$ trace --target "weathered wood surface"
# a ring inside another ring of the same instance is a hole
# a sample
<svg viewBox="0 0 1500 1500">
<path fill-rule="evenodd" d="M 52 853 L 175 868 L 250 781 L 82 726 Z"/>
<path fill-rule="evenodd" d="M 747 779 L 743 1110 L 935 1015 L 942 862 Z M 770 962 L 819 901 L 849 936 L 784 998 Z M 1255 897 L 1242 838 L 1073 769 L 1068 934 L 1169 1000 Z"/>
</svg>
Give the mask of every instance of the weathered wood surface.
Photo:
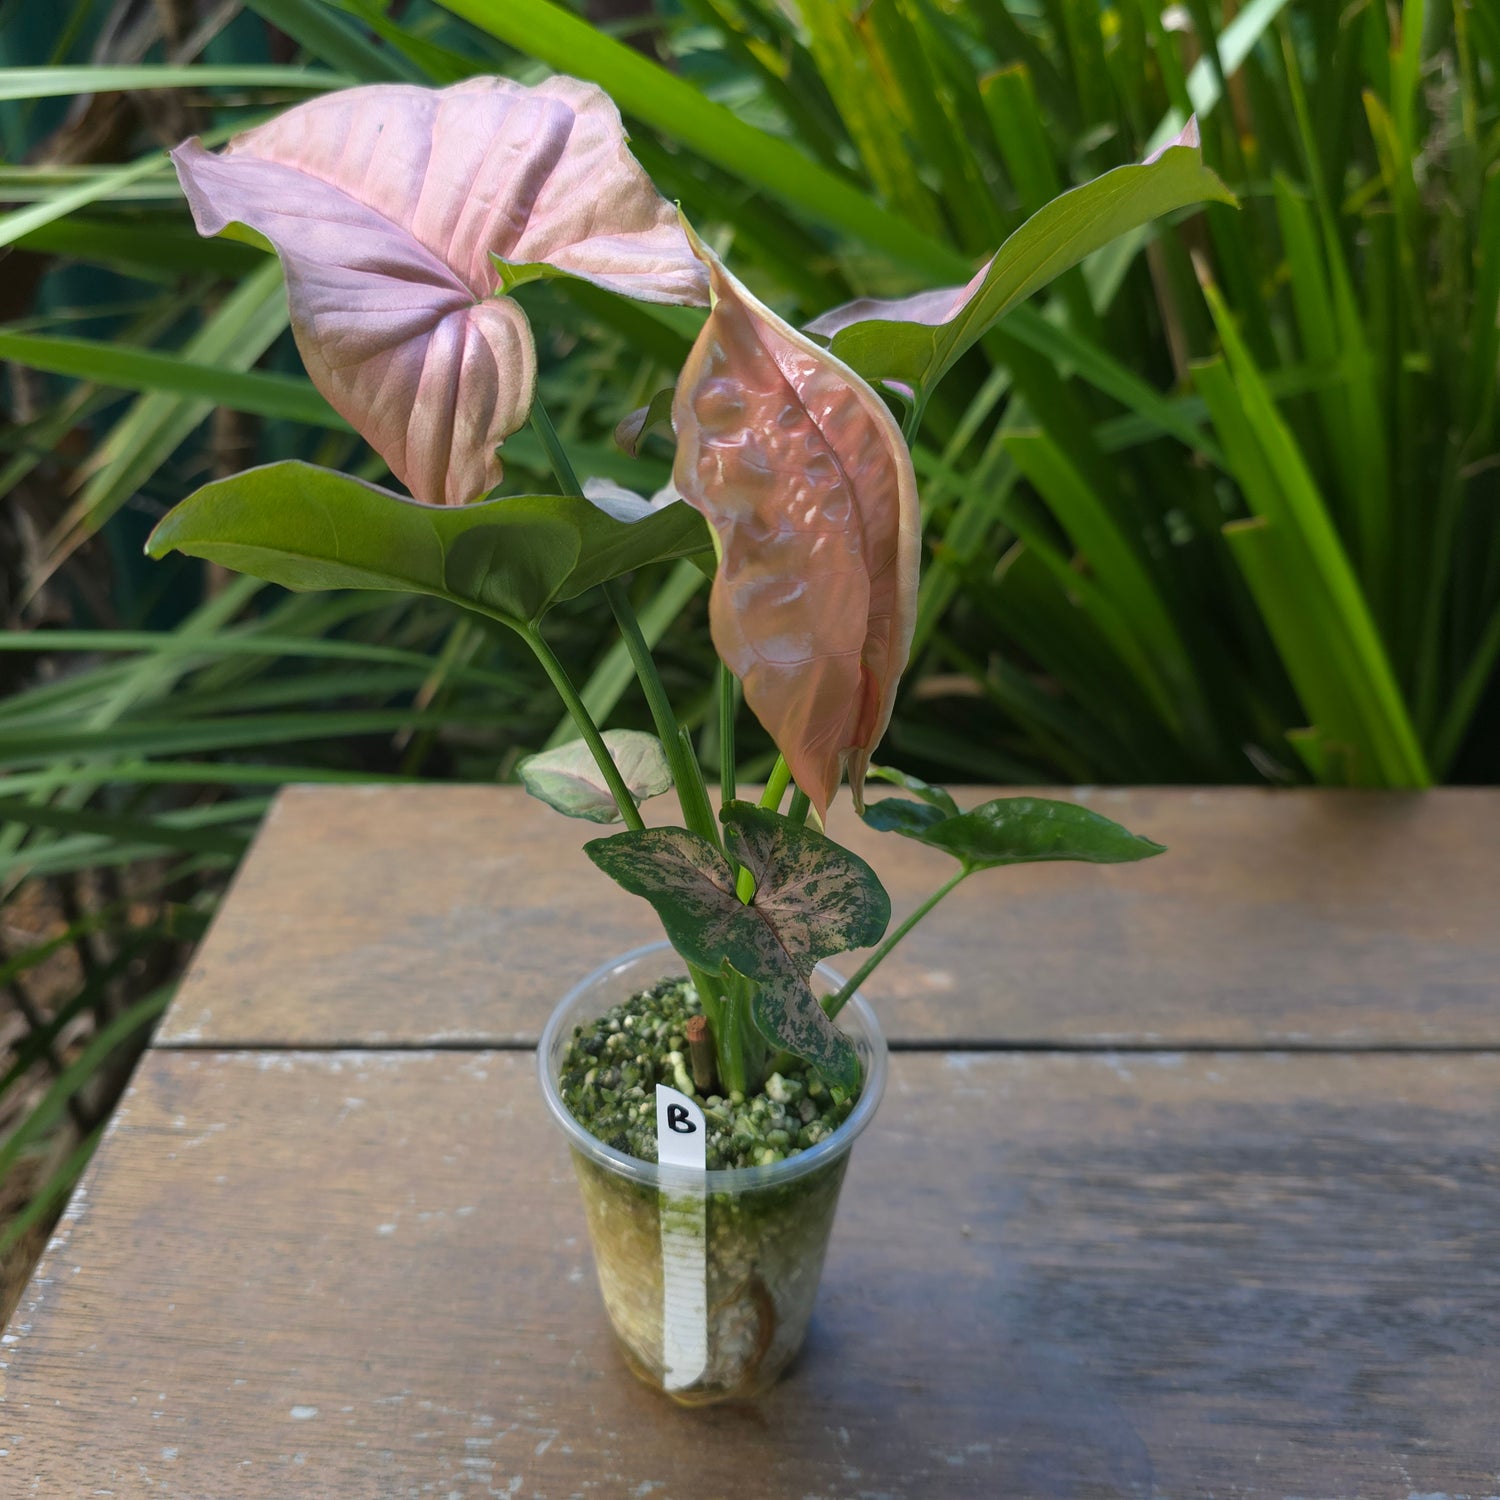
<svg viewBox="0 0 1500 1500">
<path fill-rule="evenodd" d="M 769 1500 L 882 1495 L 902 1500 L 1229 1496 L 1492 1496 L 1500 1457 L 1500 1057 L 901 1054 L 878 1120 L 856 1149 L 809 1347 L 789 1380 L 756 1405 L 685 1414 L 637 1384 L 616 1356 L 593 1283 L 581 1212 L 561 1143 L 542 1114 L 527 1054 L 283 1054 L 151 1053 L 0 1351 L 0 1494 L 63 1500 L 363 1500 L 413 1496 Z"/>
<path fill-rule="evenodd" d="M 993 872 L 972 879 L 931 916 L 872 982 L 872 993 L 892 1041 L 918 1043 L 1500 1045 L 1494 976 L 1500 972 L 1500 792 L 1461 788 L 1414 794 L 1129 789 L 1066 793 L 1171 846 L 1168 855 L 1134 867 L 1032 866 Z M 534 1042 L 561 987 L 627 948 L 661 935 L 648 906 L 613 887 L 578 851 L 597 828 L 562 818 L 513 787 L 290 788 L 277 802 L 160 1035 L 164 1043 L 221 1045 L 462 1043 L 500 1045 Z M 876 864 L 900 912 L 910 909 L 953 869 L 947 856 L 861 826 L 841 798 L 831 831 Z M 659 798 L 653 813 L 666 822 L 672 804 Z"/>
</svg>

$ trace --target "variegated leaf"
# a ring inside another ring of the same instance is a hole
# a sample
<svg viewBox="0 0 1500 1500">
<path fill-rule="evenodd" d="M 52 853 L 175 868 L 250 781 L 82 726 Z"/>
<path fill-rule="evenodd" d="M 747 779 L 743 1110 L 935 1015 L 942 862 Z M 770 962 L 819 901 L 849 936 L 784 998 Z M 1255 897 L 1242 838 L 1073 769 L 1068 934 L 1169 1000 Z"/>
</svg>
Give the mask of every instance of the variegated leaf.
<svg viewBox="0 0 1500 1500">
<path fill-rule="evenodd" d="M 773 1043 L 814 1064 L 829 1080 L 851 1088 L 858 1080 L 858 1062 L 848 1038 L 827 1018 L 808 983 L 814 966 L 823 957 L 879 941 L 890 919 L 889 899 L 870 866 L 825 837 L 750 803 L 730 802 L 721 813 L 730 851 L 756 877 L 756 892 L 748 905 L 738 900 L 733 869 L 718 850 L 697 835 L 680 828 L 633 831 L 590 842 L 584 848 L 597 865 L 628 890 L 653 904 L 674 946 L 688 962 L 716 974 L 727 964 L 757 983 L 752 1013 L 760 1030 Z"/>
<path fill-rule="evenodd" d="M 623 817 L 591 751 L 581 738 L 521 759 L 516 768 L 524 787 L 532 795 L 565 815 L 599 823 L 615 823 Z M 674 783 L 662 743 L 654 734 L 630 729 L 609 729 L 601 735 L 626 786 L 636 803 L 667 791 Z"/>
</svg>

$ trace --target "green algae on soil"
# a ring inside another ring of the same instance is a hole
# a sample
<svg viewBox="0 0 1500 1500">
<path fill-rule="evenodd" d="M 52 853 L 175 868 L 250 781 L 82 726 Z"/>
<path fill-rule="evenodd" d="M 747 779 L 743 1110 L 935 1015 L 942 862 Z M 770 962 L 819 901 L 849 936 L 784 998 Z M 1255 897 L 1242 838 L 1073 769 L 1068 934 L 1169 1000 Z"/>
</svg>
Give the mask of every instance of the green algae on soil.
<svg viewBox="0 0 1500 1500">
<path fill-rule="evenodd" d="M 603 1143 L 645 1162 L 657 1162 L 655 1086 L 663 1083 L 694 1099 L 703 1108 L 708 1127 L 707 1166 L 710 1170 L 768 1165 L 797 1155 L 831 1136 L 850 1114 L 859 1096 L 829 1085 L 807 1064 L 783 1054 L 760 1094 L 704 1094 L 694 1086 L 683 1028 L 700 1010 L 695 990 L 687 978 L 667 979 L 605 1012 L 593 1024 L 577 1026 L 561 1061 L 559 1088 L 565 1105 L 582 1126 Z"/>
</svg>

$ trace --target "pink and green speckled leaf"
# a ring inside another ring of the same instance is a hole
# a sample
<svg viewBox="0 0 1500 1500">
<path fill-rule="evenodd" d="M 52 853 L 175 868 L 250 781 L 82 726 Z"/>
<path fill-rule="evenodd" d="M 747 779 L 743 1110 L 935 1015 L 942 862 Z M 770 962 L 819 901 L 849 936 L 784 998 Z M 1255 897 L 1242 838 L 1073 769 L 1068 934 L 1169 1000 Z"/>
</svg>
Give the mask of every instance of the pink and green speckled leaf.
<svg viewBox="0 0 1500 1500">
<path fill-rule="evenodd" d="M 912 638 L 920 547 L 918 499 L 912 462 L 897 425 L 879 396 L 853 371 L 760 304 L 694 236 L 693 246 L 709 267 L 713 307 L 679 378 L 672 416 L 679 438 L 674 478 L 681 496 L 703 513 L 714 529 L 722 559 L 711 595 L 710 622 L 718 654 L 744 684 L 745 700 L 778 745 L 798 783 L 823 817 L 845 768 L 858 806 L 869 757 L 887 727 Z"/>
<path fill-rule="evenodd" d="M 716 975 L 727 965 L 757 982 L 751 1010 L 758 1028 L 769 1041 L 816 1065 L 828 1080 L 850 1088 L 858 1083 L 858 1061 L 848 1038 L 831 1022 L 814 995 L 808 979 L 819 959 L 879 942 L 890 920 L 890 900 L 871 866 L 831 840 L 780 815 L 744 802 L 730 801 L 722 812 L 727 850 L 754 876 L 755 892 L 747 905 L 738 898 L 735 872 L 718 849 L 687 829 L 669 828 L 625 832 L 584 845 L 591 860 L 627 890 L 652 902 L 675 948 L 688 962 Z"/>
<path fill-rule="evenodd" d="M 439 92 L 408 85 L 377 85 L 328 94 L 237 137 L 218 155 L 191 140 L 172 153 L 199 230 L 208 235 L 242 224 L 272 242 L 285 266 L 294 333 L 311 378 L 333 407 L 364 435 L 419 501 L 464 504 L 492 489 L 503 471 L 495 447 L 526 421 L 533 394 L 536 358 L 531 332 L 519 305 L 501 294 L 510 285 L 538 274 L 564 274 L 640 300 L 702 305 L 707 282 L 671 210 L 627 151 L 618 110 L 598 87 L 561 77 L 529 89 L 504 78 L 475 78 Z"/>
</svg>

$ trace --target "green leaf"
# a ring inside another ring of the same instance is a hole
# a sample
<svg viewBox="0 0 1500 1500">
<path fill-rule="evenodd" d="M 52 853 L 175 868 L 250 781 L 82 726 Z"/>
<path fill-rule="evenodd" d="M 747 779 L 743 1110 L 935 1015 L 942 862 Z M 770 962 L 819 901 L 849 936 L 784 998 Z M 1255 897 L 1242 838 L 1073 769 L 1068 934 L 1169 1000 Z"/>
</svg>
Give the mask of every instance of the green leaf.
<svg viewBox="0 0 1500 1500">
<path fill-rule="evenodd" d="M 408 58 L 389 47 L 381 47 L 364 35 L 353 21 L 340 16 L 320 0 L 249 0 L 248 8 L 330 66 L 344 70 L 365 82 L 403 81 L 425 83 L 421 70 Z"/>
<path fill-rule="evenodd" d="M 1263 377 L 1217 288 L 1210 282 L 1203 289 L 1224 349 L 1224 362 L 1208 361 L 1195 367 L 1195 379 L 1210 408 L 1225 448 L 1239 454 L 1234 472 L 1250 508 L 1268 522 L 1277 546 L 1296 552 L 1308 586 L 1327 597 L 1330 634 L 1320 638 L 1340 651 L 1375 764 L 1387 786 L 1426 787 L 1433 780 L 1385 646 L 1356 571 L 1299 443 L 1271 397 Z"/>
<path fill-rule="evenodd" d="M 97 834 L 111 838 L 199 853 L 217 853 L 238 856 L 244 852 L 245 839 L 237 834 L 217 832 L 164 819 L 123 816 L 25 803 L 13 798 L 0 799 L 0 822 L 17 822 L 31 827 L 78 833 Z"/>
<path fill-rule="evenodd" d="M 509 261 L 497 253 L 491 252 L 490 260 L 499 277 L 498 294 L 508 296 L 517 288 L 540 280 L 577 280 L 566 270 L 544 261 L 530 262 Z"/>
<path fill-rule="evenodd" d="M 654 649 L 670 627 L 674 625 L 707 581 L 703 569 L 692 559 L 678 561 L 663 581 L 653 589 L 647 602 L 639 608 L 638 623 L 648 647 Z M 600 658 L 580 691 L 580 696 L 593 719 L 598 723 L 607 718 L 628 689 L 637 682 L 627 642 L 618 635 Z M 572 737 L 574 726 L 571 716 L 564 712 L 547 743 L 547 749 Z"/>
<path fill-rule="evenodd" d="M 19 239 L 17 248 L 61 255 L 118 270 L 135 278 L 174 284 L 182 273 L 210 272 L 235 281 L 251 273 L 263 263 L 263 252 L 226 238 L 205 239 L 177 223 L 131 223 L 120 215 L 77 215 L 39 227 Z"/>
<path fill-rule="evenodd" d="M 898 381 L 928 391 L 985 332 L 1028 296 L 1118 236 L 1164 214 L 1204 201 L 1235 202 L 1234 197 L 1204 164 L 1195 146 L 1173 145 L 1149 162 L 1117 168 L 1054 199 L 1011 234 L 947 321 L 933 325 L 876 318 L 851 324 L 835 333 L 832 352 L 871 381 Z"/>
<path fill-rule="evenodd" d="M 134 400 L 95 450 L 93 472 L 48 540 L 57 551 L 69 550 L 95 531 L 146 484 L 177 448 L 211 414 L 215 399 L 201 390 L 197 398 L 156 389 Z M 246 371 L 286 328 L 288 313 L 280 266 L 269 258 L 234 290 L 183 347 L 183 356 L 195 362 L 215 364 L 233 371 Z"/>
<path fill-rule="evenodd" d="M 553 605 L 648 563 L 709 551 L 703 519 L 686 505 L 674 504 L 635 523 L 619 522 L 584 499 L 559 496 L 513 496 L 460 507 L 428 507 L 341 473 L 290 460 L 262 467 L 205 486 L 176 507 L 154 530 L 146 548 L 156 558 L 175 548 L 292 589 L 369 588 L 429 594 L 479 611 L 516 627 L 535 622 Z"/>
<path fill-rule="evenodd" d="M 26 1207 L 9 1219 L 0 1233 L 0 1257 L 4 1257 L 38 1225 L 47 1223 L 49 1217 L 68 1196 L 83 1173 L 107 1126 L 107 1122 L 98 1126 L 73 1150 L 40 1187 L 31 1190 Z"/>
<path fill-rule="evenodd" d="M 1046 118 L 1040 109 L 1030 70 L 1020 62 L 1005 66 L 980 80 L 981 96 L 993 128 L 995 142 L 1022 205 L 1028 213 L 1034 213 L 1059 194 L 1062 188 L 1047 132 Z"/>
<path fill-rule="evenodd" d="M 136 66 L 73 66 L 0 69 L 0 101 L 131 91 L 210 87 L 291 89 L 318 92 L 350 86 L 359 80 L 348 74 L 294 67 L 257 65 L 223 66 L 178 66 L 140 65 Z"/>
<path fill-rule="evenodd" d="M 331 0 L 338 7 L 355 18 L 389 46 L 401 53 L 434 87 L 443 87 L 494 69 L 494 60 L 487 61 L 477 50 L 467 55 L 430 39 L 431 24 L 419 23 L 416 27 L 385 16 L 383 12 L 389 5 L 389 0 Z M 391 7 L 398 17 L 401 8 Z"/>
<path fill-rule="evenodd" d="M 118 343 L 62 337 L 46 337 L 0 330 L 0 358 L 50 373 L 73 377 L 113 388 L 145 392 L 162 391 L 261 416 L 285 419 L 345 432 L 350 429 L 307 379 L 271 372 L 225 369 L 215 364 Z"/>
<path fill-rule="evenodd" d="M 751 1009 L 758 1027 L 771 1042 L 814 1064 L 830 1082 L 851 1088 L 858 1084 L 858 1060 L 851 1044 L 826 1016 L 808 984 L 813 968 L 825 956 L 878 942 L 889 922 L 890 902 L 872 868 L 832 841 L 766 809 L 733 800 L 721 812 L 729 855 L 753 874 L 757 888 L 748 906 L 737 898 L 734 868 L 711 844 L 683 828 L 625 832 L 584 846 L 591 859 L 627 890 L 652 902 L 678 952 L 691 964 L 717 975 L 727 965 L 758 983 Z"/>
<path fill-rule="evenodd" d="M 1211 114 L 1223 95 L 1222 81 L 1236 74 L 1289 0 L 1249 0 L 1220 34 L 1217 45 L 1217 57 L 1206 55 L 1197 61 L 1187 79 L 1186 90 L 1194 112 L 1200 119 Z M 1187 124 L 1183 114 L 1175 108 L 1166 114 L 1148 141 L 1148 150 L 1155 150 L 1173 138 Z"/>
<path fill-rule="evenodd" d="M 599 823 L 618 822 L 622 816 L 591 752 L 582 738 L 524 758 L 517 764 L 517 772 L 528 793 L 565 815 Z M 666 792 L 674 784 L 665 751 L 656 735 L 637 730 L 611 729 L 601 735 L 635 802 Z"/>
<path fill-rule="evenodd" d="M 1133 834 L 1108 818 L 1076 804 L 1032 797 L 996 798 L 967 813 L 946 817 L 931 804 L 888 799 L 866 808 L 863 821 L 876 830 L 895 832 L 947 852 L 960 861 L 968 872 L 1014 864 L 1067 860 L 1102 864 L 1134 862 L 1165 852 L 1162 845 Z"/>
<path fill-rule="evenodd" d="M 135 161 L 117 166 L 81 171 L 58 191 L 51 191 L 29 207 L 0 215 L 0 248 L 11 244 L 28 234 L 89 204 L 134 188 L 144 179 L 156 176 L 159 180 L 159 191 L 147 195 L 176 198 L 180 190 L 169 176 L 170 162 L 164 151 L 152 150 Z"/>
<path fill-rule="evenodd" d="M 877 192 L 908 222 L 935 236 L 941 232 L 941 218 L 932 191 L 913 168 L 896 80 L 880 71 L 876 43 L 868 23 L 872 6 L 860 7 L 868 14 L 860 21 L 850 13 L 854 8 L 836 4 L 813 4 L 803 9 L 812 56 Z"/>
<path fill-rule="evenodd" d="M 890 767 L 872 765 L 868 771 L 869 778 L 897 786 L 917 796 L 924 805 L 938 812 L 941 817 L 959 816 L 960 809 L 952 797 L 945 789 L 933 786 L 912 775 Z"/>
<path fill-rule="evenodd" d="M 156 1019 L 172 999 L 172 989 L 161 989 L 142 999 L 95 1034 L 80 1054 L 55 1081 L 31 1113 L 12 1133 L 0 1148 L 0 1182 L 4 1181 L 24 1152 L 44 1137 L 61 1117 L 69 1099 L 91 1079 L 114 1050 Z"/>
</svg>

